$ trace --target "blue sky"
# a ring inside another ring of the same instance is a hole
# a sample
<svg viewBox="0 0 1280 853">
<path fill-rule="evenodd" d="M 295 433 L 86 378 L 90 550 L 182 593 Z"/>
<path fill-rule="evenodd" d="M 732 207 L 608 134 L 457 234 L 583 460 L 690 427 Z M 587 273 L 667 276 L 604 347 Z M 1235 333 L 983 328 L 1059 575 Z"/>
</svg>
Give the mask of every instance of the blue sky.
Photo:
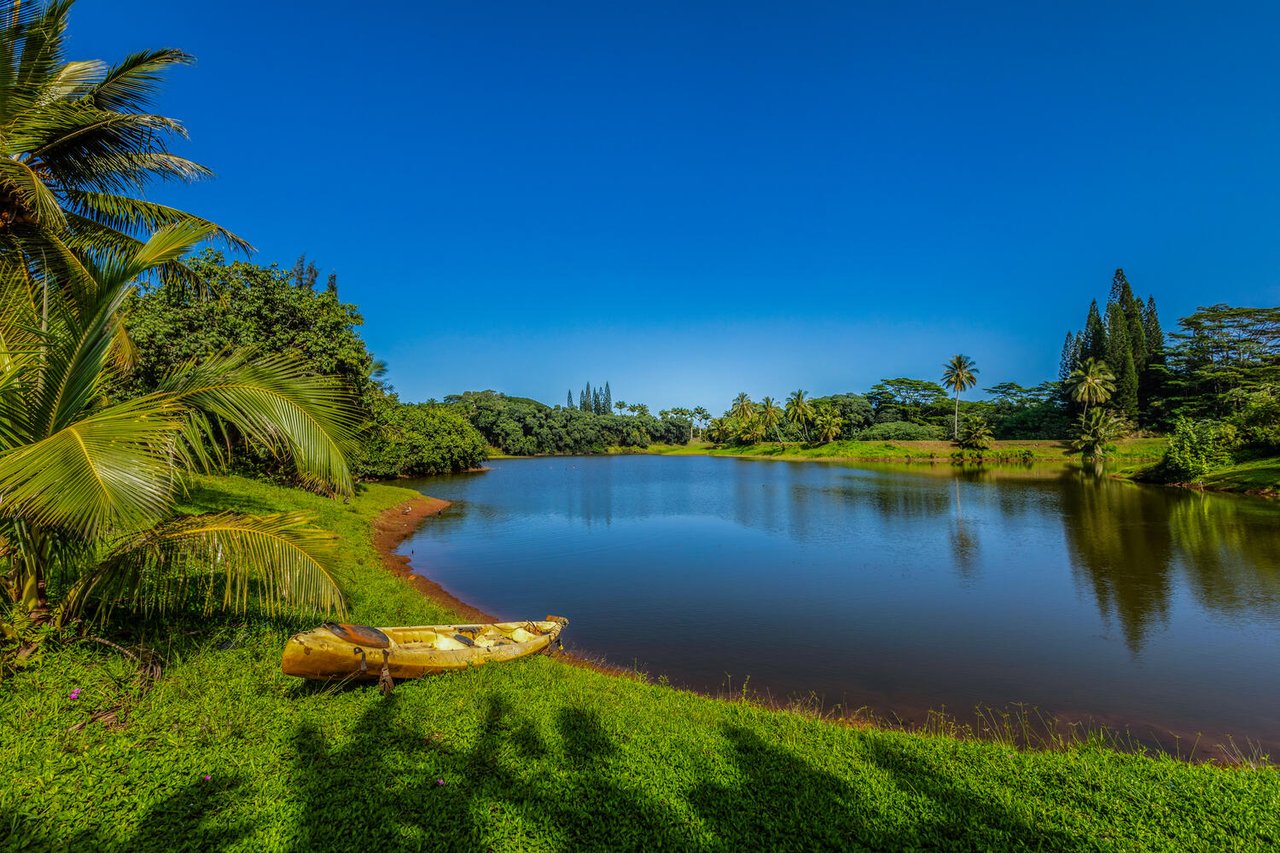
<svg viewBox="0 0 1280 853">
<path fill-rule="evenodd" d="M 866 388 L 883 376 L 937 377 L 946 358 L 961 351 L 978 361 L 982 385 L 1053 378 L 1063 336 L 1122 265 L 1139 294 L 1155 293 L 1166 327 L 1202 303 L 1280 305 L 1280 50 L 1280 4 L 708 2 L 225 2 L 194 4 L 141 0 L 80 0 L 71 17 L 71 56 L 112 60 L 141 47 L 178 46 L 196 55 L 199 64 L 172 74 L 160 108 L 186 122 L 193 138 L 180 149 L 218 172 L 216 181 L 156 193 L 240 232 L 260 249 L 255 260 L 288 264 L 303 251 L 339 275 L 342 297 L 361 306 L 365 338 L 406 400 L 486 387 L 559 404 L 568 389 L 610 381 L 615 399 L 724 409 L 737 391 L 779 397 L 798 387 L 817 395 Z"/>
</svg>

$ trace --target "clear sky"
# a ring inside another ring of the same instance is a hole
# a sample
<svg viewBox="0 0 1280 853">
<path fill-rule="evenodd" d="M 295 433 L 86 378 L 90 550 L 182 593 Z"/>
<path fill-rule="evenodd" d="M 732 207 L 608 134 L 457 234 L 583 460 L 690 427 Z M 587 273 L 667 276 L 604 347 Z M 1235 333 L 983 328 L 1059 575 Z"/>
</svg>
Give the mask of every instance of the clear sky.
<svg viewBox="0 0 1280 853">
<path fill-rule="evenodd" d="M 977 359 L 982 385 L 1053 379 L 1064 333 L 1081 325 L 1090 298 L 1105 297 L 1114 268 L 1123 266 L 1139 295 L 1155 293 L 1166 328 L 1201 304 L 1280 305 L 1280 3 L 657 2 L 396 2 L 80 0 L 71 17 L 71 57 L 114 59 L 142 47 L 181 46 L 200 61 L 171 75 L 161 108 L 187 123 L 193 139 L 180 150 L 219 172 L 212 183 L 156 193 L 237 231 L 258 247 L 257 261 L 289 264 L 302 252 L 339 274 L 341 296 L 363 309 L 365 338 L 405 400 L 490 388 L 559 404 L 568 389 L 610 381 L 615 400 L 725 409 L 733 396 L 864 390 L 882 376 L 938 377 L 944 360 L 958 351 Z"/>
</svg>

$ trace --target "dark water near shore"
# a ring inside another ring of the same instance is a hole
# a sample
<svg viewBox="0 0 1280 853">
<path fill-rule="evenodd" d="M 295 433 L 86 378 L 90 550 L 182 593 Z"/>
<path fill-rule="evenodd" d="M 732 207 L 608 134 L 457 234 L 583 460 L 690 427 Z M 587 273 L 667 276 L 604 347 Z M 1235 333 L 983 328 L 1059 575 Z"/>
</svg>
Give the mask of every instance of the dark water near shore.
<svg viewBox="0 0 1280 853">
<path fill-rule="evenodd" d="M 1094 720 L 1172 745 L 1171 733 L 1186 739 L 1253 741 L 1280 755 L 1280 505 L 1257 499 L 1140 486 L 1065 469 L 958 471 L 946 465 L 903 468 L 682 457 L 634 457 L 497 460 L 487 472 L 419 481 L 419 490 L 456 503 L 404 544 L 415 566 L 462 599 L 503 618 L 571 617 L 566 639 L 579 650 L 703 691 L 735 690 L 749 677 L 750 688 L 780 699 L 814 694 L 824 702 L 918 721 L 930 707 L 964 715 L 976 705 L 1032 704 L 1065 718 Z"/>
</svg>

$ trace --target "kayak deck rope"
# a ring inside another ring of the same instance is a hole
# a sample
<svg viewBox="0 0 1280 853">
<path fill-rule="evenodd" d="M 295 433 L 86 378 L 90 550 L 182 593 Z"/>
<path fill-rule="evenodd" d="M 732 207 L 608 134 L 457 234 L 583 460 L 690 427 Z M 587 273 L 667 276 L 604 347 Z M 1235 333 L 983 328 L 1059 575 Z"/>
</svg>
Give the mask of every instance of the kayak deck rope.
<svg viewBox="0 0 1280 853">
<path fill-rule="evenodd" d="M 383 662 L 378 684 L 381 692 L 384 697 L 390 696 L 395 686 L 394 681 L 389 672 L 389 653 L 387 649 L 382 650 Z"/>
</svg>

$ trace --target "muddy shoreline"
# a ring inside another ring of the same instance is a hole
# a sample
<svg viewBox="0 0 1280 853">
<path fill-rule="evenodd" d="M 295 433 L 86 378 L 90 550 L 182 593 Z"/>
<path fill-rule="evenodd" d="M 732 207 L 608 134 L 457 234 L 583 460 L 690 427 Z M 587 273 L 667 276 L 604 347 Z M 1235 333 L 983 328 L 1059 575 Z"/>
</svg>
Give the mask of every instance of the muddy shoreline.
<svg viewBox="0 0 1280 853">
<path fill-rule="evenodd" d="M 414 571 L 407 556 L 396 553 L 396 549 L 428 519 L 442 512 L 452 504 L 448 501 L 424 496 L 419 496 L 385 510 L 373 520 L 373 541 L 385 568 L 393 574 L 403 578 L 422 595 L 456 613 L 465 621 L 480 623 L 499 622 L 498 617 L 481 610 L 456 597 L 439 584 Z M 633 671 L 567 652 L 561 652 L 556 655 L 559 660 L 606 674 L 634 678 L 641 677 Z"/>
<path fill-rule="evenodd" d="M 381 512 L 373 521 L 373 541 L 385 568 L 406 580 L 424 596 L 459 614 L 462 619 L 482 623 L 498 621 L 495 617 L 464 602 L 433 581 L 413 571 L 408 557 L 396 553 L 396 549 L 423 524 L 426 519 L 439 514 L 450 505 L 450 501 L 420 496 Z"/>
</svg>

